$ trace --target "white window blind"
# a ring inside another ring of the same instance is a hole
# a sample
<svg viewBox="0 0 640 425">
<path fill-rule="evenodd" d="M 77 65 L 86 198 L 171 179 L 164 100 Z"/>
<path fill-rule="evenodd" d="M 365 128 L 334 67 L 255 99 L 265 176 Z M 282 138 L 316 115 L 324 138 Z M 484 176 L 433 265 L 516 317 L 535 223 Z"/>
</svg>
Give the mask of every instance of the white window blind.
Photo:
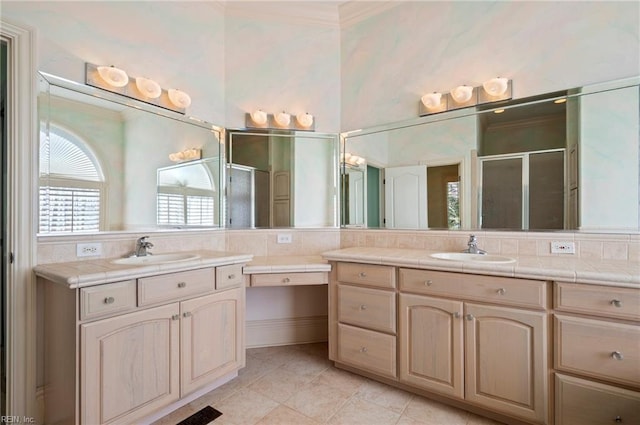
<svg viewBox="0 0 640 425">
<path fill-rule="evenodd" d="M 162 192 L 157 194 L 157 208 L 158 225 L 171 225 L 214 226 L 214 199 L 210 196 L 203 196 Z"/>
<path fill-rule="evenodd" d="M 39 233 L 68 232 L 87 232 L 100 230 L 100 203 L 101 193 L 100 189 L 84 188 L 40 186 L 40 220 Z"/>
</svg>

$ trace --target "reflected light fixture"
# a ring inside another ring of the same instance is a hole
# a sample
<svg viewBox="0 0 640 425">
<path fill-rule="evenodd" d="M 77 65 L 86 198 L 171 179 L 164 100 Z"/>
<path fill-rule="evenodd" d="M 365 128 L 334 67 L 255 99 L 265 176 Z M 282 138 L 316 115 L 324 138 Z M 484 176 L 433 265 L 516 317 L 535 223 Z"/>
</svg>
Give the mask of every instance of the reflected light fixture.
<svg viewBox="0 0 640 425">
<path fill-rule="evenodd" d="M 557 104 L 561 104 L 566 102 L 568 100 L 565 98 L 562 98 L 554 100 L 554 103 Z"/>
<path fill-rule="evenodd" d="M 174 162 L 179 162 L 195 160 L 201 159 L 202 153 L 201 149 L 193 148 L 170 154 L 169 159 Z"/>
<path fill-rule="evenodd" d="M 159 84 L 153 80 L 141 77 L 136 77 L 136 86 L 141 93 L 146 97 L 152 99 L 158 98 L 162 94 L 162 90 Z"/>
<path fill-rule="evenodd" d="M 496 114 L 500 114 L 505 112 L 505 109 L 499 109 L 492 111 Z"/>
<path fill-rule="evenodd" d="M 287 113 L 286 114 L 285 110 L 274 115 L 274 119 L 277 125 L 281 127 L 287 127 L 290 125 L 291 121 L 291 115 Z"/>
<path fill-rule="evenodd" d="M 118 87 L 118 88 L 126 86 L 129 82 L 129 78 L 125 71 L 122 70 L 113 66 L 98 66 L 97 69 L 100 76 L 107 84 L 113 87 Z"/>
<path fill-rule="evenodd" d="M 307 112 L 296 115 L 296 119 L 299 125 L 304 128 L 309 128 L 313 125 L 314 119 L 313 115 L 312 115 Z"/>
<path fill-rule="evenodd" d="M 191 105 L 191 100 L 190 96 L 186 93 L 182 91 L 175 89 L 168 89 L 168 96 L 172 104 L 180 108 L 186 108 Z"/>
<path fill-rule="evenodd" d="M 491 79 L 484 82 L 483 87 L 486 93 L 494 97 L 498 97 L 503 95 L 507 92 L 508 86 L 508 79 L 501 77 L 496 77 Z"/>
<path fill-rule="evenodd" d="M 455 102 L 460 104 L 468 102 L 471 100 L 473 93 L 473 87 L 464 85 L 456 87 L 450 91 L 451 96 Z"/>
</svg>

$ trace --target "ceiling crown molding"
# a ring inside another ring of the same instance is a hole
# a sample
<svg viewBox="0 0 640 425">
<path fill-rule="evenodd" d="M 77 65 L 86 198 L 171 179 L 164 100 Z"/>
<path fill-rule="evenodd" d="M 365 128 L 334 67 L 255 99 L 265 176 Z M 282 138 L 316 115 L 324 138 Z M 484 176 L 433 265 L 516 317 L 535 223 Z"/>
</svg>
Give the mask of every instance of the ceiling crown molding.
<svg viewBox="0 0 640 425">
<path fill-rule="evenodd" d="M 339 18 L 340 26 L 344 28 L 361 22 L 371 17 L 383 13 L 405 2 L 401 0 L 364 1 L 358 0 L 349 0 L 339 4 L 338 8 L 339 12 Z"/>
</svg>

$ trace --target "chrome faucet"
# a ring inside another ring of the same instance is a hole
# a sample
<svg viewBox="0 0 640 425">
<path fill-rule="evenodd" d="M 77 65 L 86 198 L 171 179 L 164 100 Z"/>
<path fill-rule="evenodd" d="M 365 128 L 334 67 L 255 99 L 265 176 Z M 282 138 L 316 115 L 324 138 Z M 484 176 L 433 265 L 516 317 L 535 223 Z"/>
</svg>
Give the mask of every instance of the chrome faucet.
<svg viewBox="0 0 640 425">
<path fill-rule="evenodd" d="M 132 256 L 135 256 L 137 257 L 151 255 L 153 254 L 147 250 L 151 248 L 152 248 L 153 244 L 146 240 L 150 237 L 148 236 L 144 236 L 136 240 L 136 246 Z"/>
<path fill-rule="evenodd" d="M 462 251 L 462 252 L 466 253 L 477 254 L 487 254 L 487 252 L 483 250 L 478 248 L 477 243 L 477 239 L 476 235 L 471 234 L 469 240 L 467 244 L 468 246 L 466 250 Z"/>
</svg>

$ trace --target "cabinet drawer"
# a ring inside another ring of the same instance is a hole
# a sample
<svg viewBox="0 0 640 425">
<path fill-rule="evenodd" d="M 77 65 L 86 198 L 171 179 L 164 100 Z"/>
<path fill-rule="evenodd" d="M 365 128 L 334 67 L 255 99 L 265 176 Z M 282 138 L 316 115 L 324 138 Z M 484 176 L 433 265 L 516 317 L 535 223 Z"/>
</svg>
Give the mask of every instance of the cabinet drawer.
<svg viewBox="0 0 640 425">
<path fill-rule="evenodd" d="M 399 272 L 400 288 L 403 291 L 482 301 L 500 304 L 542 309 L 547 307 L 547 282 L 541 281 L 500 277 L 410 269 L 401 268 Z"/>
<path fill-rule="evenodd" d="M 88 287 L 80 289 L 80 320 L 85 320 L 121 312 L 132 310 L 136 307 L 136 287 L 135 280 L 126 281 Z"/>
<path fill-rule="evenodd" d="M 280 286 L 303 285 L 311 285 L 328 284 L 328 277 L 326 272 L 294 272 L 292 273 L 279 273 L 257 274 L 251 274 L 251 286 Z"/>
<path fill-rule="evenodd" d="M 242 264 L 231 264 L 233 265 L 222 266 L 216 267 L 216 280 L 215 278 L 216 289 L 222 289 L 235 286 L 241 286 L 244 282 L 244 276 L 242 272 L 243 266 Z"/>
<path fill-rule="evenodd" d="M 395 275 L 395 268 L 390 266 L 382 266 L 365 264 L 349 263 L 338 263 L 337 270 L 337 277 L 340 282 L 360 284 L 379 287 L 392 288 L 396 288 Z"/>
<path fill-rule="evenodd" d="M 640 326 L 619 323 L 556 315 L 554 319 L 555 325 L 555 360 L 557 369 L 568 371 L 616 382 L 628 384 L 640 387 Z"/>
<path fill-rule="evenodd" d="M 341 322 L 364 327 L 371 329 L 392 333 L 396 332 L 396 301 L 394 292 L 339 284 L 338 287 L 338 320 Z"/>
<path fill-rule="evenodd" d="M 596 425 L 620 423 L 625 424 L 640 424 L 640 393 L 572 377 L 556 374 L 555 379 L 555 425 Z"/>
<path fill-rule="evenodd" d="M 141 306 L 150 305 L 182 299 L 197 295 L 214 291 L 215 287 L 215 275 L 213 267 L 206 269 L 202 269 L 168 274 L 138 279 L 138 304 Z"/>
<path fill-rule="evenodd" d="M 621 288 L 591 285 L 583 285 L 572 283 L 559 282 L 555 284 L 555 308 L 559 310 L 596 315 L 601 316 L 634 320 L 640 320 L 640 290 L 632 288 Z"/>
<path fill-rule="evenodd" d="M 390 335 L 342 324 L 338 325 L 338 361 L 350 365 L 381 375 L 389 377 L 396 378 L 396 337 Z"/>
</svg>

